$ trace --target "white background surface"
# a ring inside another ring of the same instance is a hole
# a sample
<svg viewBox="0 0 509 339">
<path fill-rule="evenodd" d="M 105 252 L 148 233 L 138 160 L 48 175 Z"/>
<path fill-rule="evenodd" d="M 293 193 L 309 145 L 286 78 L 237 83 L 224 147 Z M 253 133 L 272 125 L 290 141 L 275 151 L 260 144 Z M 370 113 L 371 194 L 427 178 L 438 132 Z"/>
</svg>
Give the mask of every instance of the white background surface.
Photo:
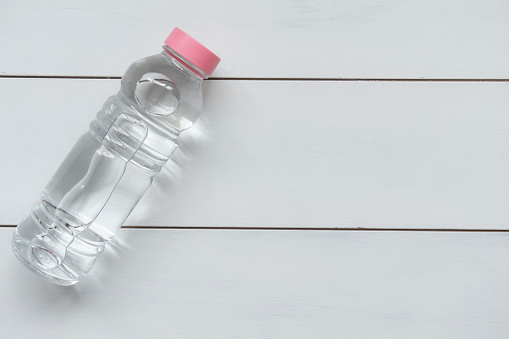
<svg viewBox="0 0 509 339">
<path fill-rule="evenodd" d="M 509 337 L 508 226 L 509 215 L 508 96 L 508 4 L 504 1 L 275 1 L 244 2 L 90 1 L 52 1 L 0 1 L 0 104 L 2 108 L 0 194 L 0 268 L 4 273 L 0 282 L 0 333 L 2 337 L 77 338 L 155 337 L 206 338 L 503 338 Z M 118 78 L 131 61 L 155 53 L 174 25 L 186 30 L 223 58 L 214 79 L 205 82 L 205 111 L 196 126 L 182 136 L 180 147 L 126 224 L 138 229 L 123 229 L 84 281 L 69 289 L 47 284 L 23 268 L 9 251 L 12 226 L 28 213 L 31 203 L 107 97 L 118 90 Z M 366 79 L 347 82 L 338 78 Z"/>
<path fill-rule="evenodd" d="M 218 77 L 258 77 L 429 78 L 509 78 L 507 20 L 509 2 L 502 0 L 432 0 L 428 1 L 380 0 L 327 0 L 317 1 L 269 0 L 174 1 L 155 0 L 143 1 L 56 0 L 46 1 L 2 1 L 0 29 L 2 74 L 71 75 L 121 75 L 132 61 L 155 53 L 173 26 L 178 26 L 199 38 L 222 57 L 223 63 L 214 75 Z"/>
</svg>

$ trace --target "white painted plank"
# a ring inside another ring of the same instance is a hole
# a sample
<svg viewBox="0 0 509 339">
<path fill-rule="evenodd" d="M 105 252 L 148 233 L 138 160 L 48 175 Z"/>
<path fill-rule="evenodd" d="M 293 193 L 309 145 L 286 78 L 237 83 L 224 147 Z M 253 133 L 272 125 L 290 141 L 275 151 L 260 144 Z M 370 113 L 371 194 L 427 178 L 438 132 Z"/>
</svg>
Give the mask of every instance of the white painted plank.
<svg viewBox="0 0 509 339">
<path fill-rule="evenodd" d="M 112 245 L 99 260 L 91 275 L 74 287 L 66 288 L 46 283 L 18 263 L 8 246 L 1 246 L 0 267 L 4 275 L 0 282 L 0 320 L 2 337 L 73 338 L 317 338 L 509 338 L 509 282 L 509 238 L 506 234 L 482 233 L 294 231 L 122 230 Z M 0 229 L 1 243 L 8 244 L 12 229 Z"/>
<path fill-rule="evenodd" d="M 205 83 L 205 112 L 194 127 L 182 135 L 181 146 L 127 222 L 128 225 L 179 226 L 301 227 L 450 228 L 507 229 L 509 217 L 509 121 L 509 83 L 323 82 L 211 81 Z M 88 128 L 88 124 L 106 97 L 118 90 L 119 80 L 1 79 L 0 84 L 3 116 L 0 155 L 2 162 L 0 179 L 1 195 L 0 224 L 15 224 L 25 216 L 29 208 L 79 135 Z"/>
<path fill-rule="evenodd" d="M 138 58 L 157 53 L 165 37 L 174 26 L 179 26 L 196 37 L 222 57 L 223 61 L 215 75 L 219 77 L 303 77 L 426 78 L 509 78 L 509 34 L 509 2 L 501 0 L 464 1 L 456 0 L 407 1 L 403 0 L 319 1 L 268 0 L 250 1 L 227 0 L 215 1 L 180 1 L 150 0 L 142 1 L 62 0 L 40 1 L 0 1 L 0 74 L 55 75 L 121 75 L 130 63 Z"/>
</svg>

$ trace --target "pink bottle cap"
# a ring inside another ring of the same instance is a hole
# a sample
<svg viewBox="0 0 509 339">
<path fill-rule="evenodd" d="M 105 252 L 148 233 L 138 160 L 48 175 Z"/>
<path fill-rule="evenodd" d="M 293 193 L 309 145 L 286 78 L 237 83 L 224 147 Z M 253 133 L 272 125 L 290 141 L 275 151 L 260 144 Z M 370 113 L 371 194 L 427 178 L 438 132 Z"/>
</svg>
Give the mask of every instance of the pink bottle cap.
<svg viewBox="0 0 509 339">
<path fill-rule="evenodd" d="M 173 30 L 163 43 L 168 46 L 207 75 L 211 75 L 219 63 L 221 59 L 208 49 L 189 35 L 180 29 L 176 27 Z"/>
</svg>

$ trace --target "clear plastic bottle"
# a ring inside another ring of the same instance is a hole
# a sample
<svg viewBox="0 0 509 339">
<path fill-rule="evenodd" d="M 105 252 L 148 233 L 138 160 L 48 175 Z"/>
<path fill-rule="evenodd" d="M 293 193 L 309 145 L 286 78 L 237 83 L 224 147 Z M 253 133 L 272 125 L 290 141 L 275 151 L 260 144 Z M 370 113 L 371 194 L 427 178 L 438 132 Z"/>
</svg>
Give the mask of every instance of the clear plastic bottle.
<svg viewBox="0 0 509 339">
<path fill-rule="evenodd" d="M 54 283 L 62 285 L 74 285 L 89 272 L 107 242 L 111 240 L 151 184 L 153 179 L 175 150 L 180 133 L 193 125 L 200 113 L 202 105 L 202 81 L 212 74 L 220 59 L 206 48 L 180 29 L 175 28 L 166 40 L 161 53 L 135 62 L 130 66 L 122 78 L 120 91 L 108 99 L 90 125 L 89 131 L 82 135 L 42 192 L 39 200 L 35 203 L 30 215 L 17 226 L 12 239 L 13 251 L 21 262 L 34 272 Z"/>
</svg>

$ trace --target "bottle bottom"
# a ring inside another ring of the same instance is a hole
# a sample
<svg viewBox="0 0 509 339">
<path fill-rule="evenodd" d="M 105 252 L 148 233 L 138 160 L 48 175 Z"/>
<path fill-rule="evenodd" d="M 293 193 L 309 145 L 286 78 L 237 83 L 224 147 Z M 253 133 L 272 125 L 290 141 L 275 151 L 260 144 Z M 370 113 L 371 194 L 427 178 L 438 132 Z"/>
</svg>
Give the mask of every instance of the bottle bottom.
<svg viewBox="0 0 509 339">
<path fill-rule="evenodd" d="M 36 274 L 52 283 L 64 286 L 70 286 L 76 284 L 80 280 L 70 278 L 66 279 L 59 274 L 57 275 L 50 272 L 44 271 L 34 266 L 28 258 L 28 253 L 29 249 L 27 245 L 21 245 L 14 240 L 13 237 L 12 244 L 12 248 L 15 255 L 20 262 L 24 264 L 28 269 Z"/>
<path fill-rule="evenodd" d="M 23 264 L 33 272 L 53 283 L 66 286 L 73 285 L 82 279 L 90 271 L 94 264 L 97 256 L 101 253 L 104 248 L 104 244 L 91 244 L 91 240 L 85 240 L 76 237 L 68 247 L 63 247 L 58 239 L 47 235 L 47 231 L 51 226 L 52 221 L 46 217 L 42 210 L 42 206 L 38 201 L 35 205 L 30 216 L 26 218 L 19 224 L 14 232 L 12 239 L 12 247 L 15 255 Z"/>
</svg>

